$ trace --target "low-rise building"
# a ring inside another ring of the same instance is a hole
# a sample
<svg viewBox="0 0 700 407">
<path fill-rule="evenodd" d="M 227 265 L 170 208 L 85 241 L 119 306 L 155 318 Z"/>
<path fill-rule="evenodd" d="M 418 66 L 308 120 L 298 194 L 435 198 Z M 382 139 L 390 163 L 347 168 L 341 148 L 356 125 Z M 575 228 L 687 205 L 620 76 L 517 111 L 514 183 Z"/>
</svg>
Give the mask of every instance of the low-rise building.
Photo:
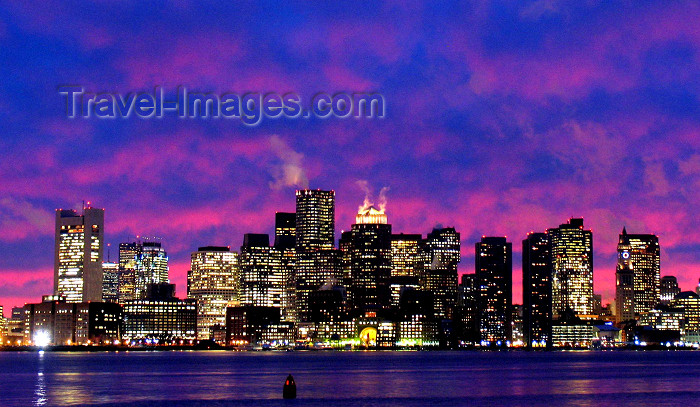
<svg viewBox="0 0 700 407">
<path fill-rule="evenodd" d="M 91 302 L 73 303 L 67 303 L 65 297 L 53 296 L 44 296 L 42 303 L 32 304 L 26 304 L 23 308 L 23 343 L 37 346 L 58 345 L 111 344 L 120 339 L 121 305 L 114 303 Z"/>
<path fill-rule="evenodd" d="M 281 323 L 281 315 L 279 307 L 260 306 L 240 306 L 236 307 L 228 307 L 226 313 L 226 344 L 230 346 L 263 345 L 285 345 L 293 343 L 294 331 L 293 323 Z"/>
<path fill-rule="evenodd" d="M 681 340 L 690 343 L 700 342 L 700 295 L 697 294 L 691 291 L 685 291 L 676 295 L 674 299 L 670 302 L 672 306 L 682 310 Z"/>
<path fill-rule="evenodd" d="M 125 302 L 123 309 L 123 339 L 132 342 L 140 342 L 160 344 L 177 343 L 181 341 L 191 341 L 197 339 L 197 305 L 195 300 L 186 299 L 182 300 L 174 296 L 174 284 L 154 284 L 148 287 L 146 298 Z"/>
</svg>

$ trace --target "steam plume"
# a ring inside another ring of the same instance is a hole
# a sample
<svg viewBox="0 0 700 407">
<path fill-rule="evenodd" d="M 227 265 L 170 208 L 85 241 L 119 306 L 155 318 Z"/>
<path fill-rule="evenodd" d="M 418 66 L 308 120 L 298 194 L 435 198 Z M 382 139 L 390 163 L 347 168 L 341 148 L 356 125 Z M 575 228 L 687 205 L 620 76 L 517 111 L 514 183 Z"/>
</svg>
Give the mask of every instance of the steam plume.
<svg viewBox="0 0 700 407">
<path fill-rule="evenodd" d="M 279 189 L 285 187 L 292 186 L 300 188 L 308 188 L 309 182 L 302 165 L 303 155 L 295 151 L 282 139 L 276 135 L 272 135 L 269 140 L 271 150 L 280 161 L 272 167 L 271 171 L 274 181 L 269 184 L 272 189 Z"/>
</svg>

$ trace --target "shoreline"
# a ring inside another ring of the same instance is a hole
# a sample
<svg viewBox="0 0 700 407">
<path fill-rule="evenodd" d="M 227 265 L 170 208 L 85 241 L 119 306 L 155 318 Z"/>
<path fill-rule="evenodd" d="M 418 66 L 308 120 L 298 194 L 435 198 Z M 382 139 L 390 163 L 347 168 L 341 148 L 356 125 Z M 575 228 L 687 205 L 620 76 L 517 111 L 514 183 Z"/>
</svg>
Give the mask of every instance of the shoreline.
<svg viewBox="0 0 700 407">
<path fill-rule="evenodd" d="M 699 349 L 688 347 L 668 347 L 660 345 L 652 346 L 630 346 L 603 348 L 598 349 L 567 347 L 548 349 L 509 348 L 501 349 L 485 349 L 470 347 L 452 349 L 430 348 L 374 348 L 340 349 L 325 348 L 323 349 L 311 348 L 293 349 L 289 348 L 271 349 L 242 349 L 233 347 L 172 346 L 131 347 L 125 346 L 48 346 L 44 347 L 28 346 L 0 346 L 0 352 L 62 352 L 66 353 L 127 352 L 191 352 L 195 351 L 214 352 L 276 353 L 287 352 L 340 352 L 344 353 L 351 352 L 486 352 L 547 353 L 570 352 L 618 352 L 635 351 L 652 352 L 663 351 L 667 352 L 674 351 L 699 351 Z"/>
</svg>

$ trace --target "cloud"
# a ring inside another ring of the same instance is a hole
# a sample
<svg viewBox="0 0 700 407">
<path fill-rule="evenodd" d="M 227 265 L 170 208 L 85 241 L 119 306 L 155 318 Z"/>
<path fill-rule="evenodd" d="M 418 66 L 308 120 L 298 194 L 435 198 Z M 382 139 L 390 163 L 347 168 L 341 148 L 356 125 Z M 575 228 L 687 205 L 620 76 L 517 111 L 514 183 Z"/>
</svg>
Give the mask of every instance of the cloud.
<svg viewBox="0 0 700 407">
<path fill-rule="evenodd" d="M 53 214 L 44 208 L 39 207 L 24 199 L 9 196 L 0 199 L 0 239 L 10 241 L 45 235 L 53 233 Z"/>
<path fill-rule="evenodd" d="M 292 4 L 271 15 L 267 6 L 228 4 L 163 7 L 155 14 L 127 4 L 118 10 L 99 3 L 88 9 L 50 2 L 49 6 L 17 2 L 2 34 L 4 59 L 0 71 L 8 80 L 0 89 L 3 127 L 0 194 L 7 199 L 0 222 L 1 243 L 28 249 L 51 268 L 52 209 L 87 198 L 106 209 L 106 233 L 114 244 L 124 236 L 143 233 L 163 236 L 175 268 L 172 274 L 182 281 L 190 251 L 203 244 L 239 245 L 244 232 L 271 233 L 276 210 L 294 210 L 293 187 L 305 188 L 311 178 L 317 187 L 337 190 L 337 230 L 353 224 L 359 202 L 356 179 L 391 185 L 390 221 L 397 232 L 426 234 L 438 222 L 461 231 L 464 258 L 459 270 L 473 272 L 473 243 L 482 235 L 508 235 L 516 253 L 524 233 L 558 225 L 572 215 L 583 216 L 595 235 L 596 290 L 609 296 L 614 290 L 614 250 L 620 226 L 659 234 L 663 248 L 672 254 L 663 258 L 663 273 L 676 273 L 687 281 L 698 278 L 693 257 L 700 244 L 697 204 L 700 200 L 698 144 L 700 85 L 696 74 L 700 67 L 699 5 L 633 2 L 612 6 L 608 3 L 541 0 L 530 2 L 487 2 L 438 5 L 384 3 L 356 15 L 332 6 L 298 8 Z M 56 83 L 79 83 L 94 90 L 130 91 L 182 84 L 208 91 L 294 91 L 307 98 L 318 92 L 377 90 L 386 97 L 388 116 L 382 120 L 268 120 L 251 129 L 223 120 L 181 120 L 67 121 Z M 7 256 L 0 258 L 0 268 L 33 268 Z M 382 204 L 382 192 L 366 185 L 368 202 Z M 206 23 L 191 16 L 197 6 L 211 18 Z"/>
<path fill-rule="evenodd" d="M 274 135 L 269 138 L 270 149 L 279 161 L 275 163 L 271 169 L 271 174 L 275 180 L 268 185 L 273 189 L 279 189 L 286 187 L 308 188 L 309 182 L 302 163 L 304 155 L 295 151 L 282 139 L 278 135 Z"/>
</svg>

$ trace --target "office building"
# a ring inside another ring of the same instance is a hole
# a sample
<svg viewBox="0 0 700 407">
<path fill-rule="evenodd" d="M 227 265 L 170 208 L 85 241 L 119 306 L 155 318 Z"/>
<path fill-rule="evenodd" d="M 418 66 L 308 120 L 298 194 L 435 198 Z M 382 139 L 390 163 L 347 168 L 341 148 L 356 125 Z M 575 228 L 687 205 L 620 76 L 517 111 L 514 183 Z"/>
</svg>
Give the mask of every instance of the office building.
<svg viewBox="0 0 700 407">
<path fill-rule="evenodd" d="M 335 192 L 331 191 L 313 190 L 296 190 L 296 215 L 295 219 L 296 223 L 295 231 L 296 241 L 296 247 L 299 252 L 322 249 L 333 249 L 335 237 Z"/>
<path fill-rule="evenodd" d="M 453 320 L 453 324 L 457 338 L 463 345 L 473 345 L 480 342 L 478 310 L 479 287 L 475 272 L 470 274 L 463 274 L 458 288 L 458 293 L 456 311 Z"/>
<path fill-rule="evenodd" d="M 81 215 L 73 210 L 56 209 L 55 228 L 54 287 L 54 294 L 62 296 L 70 303 L 102 300 L 102 268 L 104 237 L 104 209 L 88 207 L 84 207 Z"/>
<path fill-rule="evenodd" d="M 519 304 L 513 304 L 511 310 L 511 316 L 512 314 L 511 323 L 511 342 L 513 346 L 524 346 L 523 315 L 523 306 Z"/>
<path fill-rule="evenodd" d="M 227 345 L 239 346 L 256 345 L 287 345 L 293 342 L 294 329 L 292 323 L 285 323 L 281 321 L 280 307 L 251 306 L 227 307 L 226 322 L 226 341 Z"/>
<path fill-rule="evenodd" d="M 692 343 L 700 342 L 700 295 L 699 295 L 692 291 L 685 291 L 680 293 L 671 301 L 670 305 L 675 308 L 682 310 L 683 314 L 681 336 L 682 341 Z"/>
<path fill-rule="evenodd" d="M 390 280 L 391 276 L 391 225 L 387 223 L 387 215 L 371 206 L 361 210 L 356 216 L 356 223 L 351 226 L 349 245 L 345 247 L 349 252 L 349 270 L 348 294 L 349 308 L 361 314 L 366 307 L 388 309 L 391 302 Z"/>
<path fill-rule="evenodd" d="M 23 307 L 24 334 L 23 343 L 37 346 L 58 345 L 103 345 L 112 344 L 120 339 L 121 308 L 119 304 L 113 303 L 92 302 L 68 303 L 64 297 L 58 296 L 44 296 L 41 303 L 27 304 Z"/>
<path fill-rule="evenodd" d="M 240 301 L 242 306 L 254 306 L 282 308 L 283 297 L 287 289 L 287 282 L 281 266 L 281 253 L 269 246 L 269 234 L 245 234 L 243 244 L 240 250 Z"/>
<path fill-rule="evenodd" d="M 334 249 L 335 219 L 335 191 L 330 191 L 305 189 L 296 191 L 296 208 L 295 247 L 296 251 L 295 270 L 296 283 L 295 288 L 295 298 L 298 321 L 306 321 L 309 317 L 309 294 L 330 281 L 338 281 L 341 277 L 339 261 L 340 261 L 340 253 Z"/>
<path fill-rule="evenodd" d="M 616 321 L 619 323 L 626 321 L 630 321 L 635 319 L 634 304 L 634 271 L 627 266 L 618 264 L 616 271 L 616 284 L 615 311 Z"/>
<path fill-rule="evenodd" d="M 4 315 L 4 310 L 2 305 L 0 305 L 0 345 L 1 347 L 4 343 L 5 345 L 5 340 L 7 328 L 7 321 Z"/>
<path fill-rule="evenodd" d="M 137 257 L 139 250 L 139 245 L 135 242 L 129 243 L 119 243 L 118 284 L 118 302 L 122 304 L 127 301 L 131 301 L 135 299 L 135 273 Z"/>
<path fill-rule="evenodd" d="M 147 287 L 145 298 L 126 302 L 123 306 L 123 339 L 136 343 L 180 344 L 179 341 L 192 341 L 197 339 L 197 305 L 195 300 L 191 299 L 182 300 L 174 296 L 175 285 L 166 283 L 152 284 Z"/>
<path fill-rule="evenodd" d="M 419 277 L 419 269 L 418 265 L 419 257 L 419 250 L 422 239 L 421 234 L 392 234 L 391 239 L 391 277 Z"/>
<path fill-rule="evenodd" d="M 551 249 L 549 237 L 546 233 L 529 233 L 522 243 L 523 307 L 523 342 L 528 348 L 537 347 L 551 346 L 552 298 L 552 268 Z"/>
<path fill-rule="evenodd" d="M 416 276 L 396 276 L 390 278 L 390 293 L 391 297 L 390 306 L 393 308 L 398 308 L 399 306 L 401 297 L 405 291 L 410 290 L 420 290 L 420 278 Z"/>
<path fill-rule="evenodd" d="M 623 309 L 624 314 L 632 313 L 635 318 L 655 307 L 660 299 L 660 251 L 658 237 L 650 234 L 628 234 L 625 227 L 619 236 L 618 247 L 618 259 L 617 270 L 632 274 L 632 310 Z M 621 290 L 628 290 L 627 286 L 622 286 Z M 625 295 L 620 296 L 626 299 Z"/>
<path fill-rule="evenodd" d="M 310 322 L 318 323 L 323 322 L 338 322 L 347 320 L 346 303 L 346 297 L 347 293 L 345 287 L 339 286 L 333 286 L 329 284 L 316 291 L 310 293 Z"/>
<path fill-rule="evenodd" d="M 460 236 L 453 227 L 447 228 L 435 228 L 421 244 L 419 268 L 421 290 L 432 292 L 434 301 L 434 311 L 438 319 L 450 319 L 456 302 L 458 277 L 458 264 L 460 260 Z"/>
<path fill-rule="evenodd" d="M 296 213 L 276 212 L 275 215 L 275 239 L 274 246 L 279 247 L 295 247 L 296 237 Z"/>
<path fill-rule="evenodd" d="M 279 274 L 281 274 L 284 284 L 282 298 L 282 321 L 293 322 L 297 321 L 296 304 L 296 274 L 295 270 L 296 258 L 296 213 L 277 212 L 275 215 L 275 238 L 273 250 L 279 259 L 277 265 L 280 269 Z"/>
<path fill-rule="evenodd" d="M 674 276 L 663 276 L 660 281 L 660 304 L 667 304 L 674 299 L 676 295 L 680 293 L 680 288 L 678 284 L 677 278 Z"/>
<path fill-rule="evenodd" d="M 198 307 L 197 322 L 198 340 L 210 339 L 212 327 L 225 325 L 226 307 L 238 305 L 239 299 L 239 263 L 238 253 L 230 251 L 230 247 L 206 246 L 191 254 L 191 267 L 188 273 L 187 298 L 196 300 Z"/>
<path fill-rule="evenodd" d="M 505 237 L 483 237 L 475 246 L 475 264 L 476 276 L 479 292 L 478 302 L 479 326 L 481 341 L 500 346 L 505 346 L 512 338 L 512 315 L 511 311 L 512 295 L 512 243 L 508 242 Z"/>
<path fill-rule="evenodd" d="M 18 346 L 22 344 L 24 337 L 24 311 L 23 307 L 13 307 L 11 310 L 11 317 L 6 320 L 6 329 L 4 339 L 4 345 Z"/>
<path fill-rule="evenodd" d="M 435 315 L 434 306 L 435 302 L 432 293 L 419 290 L 412 290 L 410 289 L 405 291 L 401 297 L 400 304 L 398 311 L 397 331 L 396 335 L 397 339 L 396 344 L 401 347 L 430 346 L 434 346 L 438 344 L 439 321 L 435 319 Z"/>
<path fill-rule="evenodd" d="M 144 239 L 133 242 L 119 244 L 120 254 L 119 273 L 120 285 L 119 289 L 120 295 L 120 301 L 121 303 L 135 299 L 141 299 L 145 298 L 148 286 L 152 284 L 169 283 L 168 272 L 169 274 L 168 257 L 167 253 L 163 248 L 161 242 L 153 240 Z"/>
<path fill-rule="evenodd" d="M 102 285 L 102 298 L 104 302 L 118 302 L 119 294 L 119 267 L 118 263 L 110 262 L 103 262 L 102 265 L 103 280 Z"/>
<path fill-rule="evenodd" d="M 578 315 L 592 315 L 593 311 L 593 242 L 592 231 L 584 229 L 583 219 L 577 218 L 571 218 L 568 223 L 562 224 L 557 228 L 548 229 L 547 233 L 550 237 L 552 264 L 552 308 L 553 318 L 558 318 L 566 309 L 571 309 Z"/>
</svg>

